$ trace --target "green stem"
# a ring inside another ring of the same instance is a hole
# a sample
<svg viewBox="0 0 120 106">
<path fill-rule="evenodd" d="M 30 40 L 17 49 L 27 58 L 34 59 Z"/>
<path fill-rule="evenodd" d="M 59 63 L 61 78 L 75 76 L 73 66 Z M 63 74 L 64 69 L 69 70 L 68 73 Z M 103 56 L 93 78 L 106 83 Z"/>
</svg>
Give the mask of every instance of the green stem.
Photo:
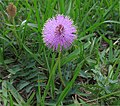
<svg viewBox="0 0 120 106">
<path fill-rule="evenodd" d="M 14 28 L 13 31 L 14 34 L 18 43 L 19 48 L 21 51 L 22 42 L 18 35 L 16 31 L 16 26 L 14 18 L 12 18 L 13 28 Z"/>
<path fill-rule="evenodd" d="M 45 100 L 45 99 L 47 95 L 47 93 L 50 87 L 50 84 L 52 80 L 52 78 L 55 74 L 56 68 L 57 70 L 58 62 L 59 62 L 57 58 L 57 60 L 55 64 L 50 73 L 47 85 L 46 85 L 43 96 L 42 95 L 42 99 L 43 105 Z"/>
<path fill-rule="evenodd" d="M 65 85 L 64 81 L 62 77 L 61 66 L 60 58 L 61 56 L 61 51 L 59 51 L 59 55 L 58 60 L 59 61 L 58 64 L 58 69 L 60 77 L 60 79 L 64 87 L 65 87 Z"/>
<path fill-rule="evenodd" d="M 51 80 L 52 87 L 51 90 L 52 94 L 51 92 L 52 96 L 51 94 L 53 100 L 54 98 L 54 75 Z M 44 53 L 47 66 L 49 73 L 49 75 L 51 71 L 50 68 L 46 54 L 45 47 L 44 49 Z"/>
</svg>

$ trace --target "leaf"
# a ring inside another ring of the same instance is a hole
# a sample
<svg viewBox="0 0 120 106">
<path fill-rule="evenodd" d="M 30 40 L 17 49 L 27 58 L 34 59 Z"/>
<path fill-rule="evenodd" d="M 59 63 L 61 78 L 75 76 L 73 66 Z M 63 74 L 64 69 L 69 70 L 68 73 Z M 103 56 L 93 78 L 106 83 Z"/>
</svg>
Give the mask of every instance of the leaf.
<svg viewBox="0 0 120 106">
<path fill-rule="evenodd" d="M 49 89 L 50 83 L 53 81 L 51 81 L 53 76 L 54 76 L 56 69 L 58 65 L 59 59 L 58 59 L 53 68 L 51 71 L 51 72 L 49 76 L 48 82 L 44 91 L 44 93 L 42 97 L 43 102 L 44 101 L 46 96 Z"/>
<path fill-rule="evenodd" d="M 33 92 L 27 101 L 26 106 L 30 106 L 31 103 L 35 95 L 35 92 Z"/>
<path fill-rule="evenodd" d="M 20 106 L 24 106 L 22 105 L 25 104 L 25 102 L 18 92 L 12 85 L 11 83 L 7 81 L 6 84 L 7 82 L 7 87 L 10 92 L 13 96 Z"/>
<path fill-rule="evenodd" d="M 23 89 L 24 88 L 31 83 L 29 82 L 27 82 L 23 80 L 21 81 L 20 82 L 17 86 L 18 90 L 17 88 L 18 91 Z"/>
<path fill-rule="evenodd" d="M 3 48 L 0 48 L 0 65 L 3 64 L 4 64 L 3 52 Z"/>
<path fill-rule="evenodd" d="M 12 74 L 15 74 L 22 69 L 18 68 L 14 68 L 12 69 L 11 69 L 6 70 Z"/>
<path fill-rule="evenodd" d="M 108 20 L 103 22 L 104 23 L 111 23 L 116 24 L 120 24 L 120 22 L 118 21 L 112 20 Z"/>
<path fill-rule="evenodd" d="M 106 18 L 107 14 L 113 9 L 117 2 L 117 0 L 115 1 L 114 2 L 107 10 L 103 15 L 103 18 Z"/>
<path fill-rule="evenodd" d="M 7 83 L 8 82 L 4 81 L 2 83 L 2 91 L 3 99 L 2 97 L 4 105 L 7 106 L 8 101 L 7 103 L 8 96 L 7 87 Z"/>
<path fill-rule="evenodd" d="M 65 97 L 71 88 L 75 80 L 79 74 L 81 68 L 83 63 L 83 60 L 82 62 L 78 64 L 75 70 L 75 71 L 74 75 L 72 79 L 68 84 L 64 90 L 63 90 L 58 99 L 57 102 L 56 106 L 59 106 L 60 105 L 60 101 L 61 103 L 62 101 Z"/>
<path fill-rule="evenodd" d="M 78 50 L 77 48 L 76 50 L 67 56 L 61 59 L 61 66 L 62 66 L 70 61 L 72 61 L 74 58 L 74 61 L 77 57 L 77 56 L 80 52 L 79 48 Z"/>
<path fill-rule="evenodd" d="M 13 100 L 11 94 L 9 93 L 10 102 L 10 106 L 15 106 L 13 104 Z"/>
</svg>

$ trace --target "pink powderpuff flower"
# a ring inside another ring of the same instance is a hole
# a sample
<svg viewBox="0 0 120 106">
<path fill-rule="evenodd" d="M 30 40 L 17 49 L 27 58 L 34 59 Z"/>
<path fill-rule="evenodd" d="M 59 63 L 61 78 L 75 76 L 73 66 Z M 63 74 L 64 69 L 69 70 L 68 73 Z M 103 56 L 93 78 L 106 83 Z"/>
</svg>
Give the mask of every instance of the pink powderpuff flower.
<svg viewBox="0 0 120 106">
<path fill-rule="evenodd" d="M 48 19 L 43 28 L 43 39 L 47 47 L 52 48 L 54 49 L 52 50 L 58 50 L 58 46 L 60 45 L 60 52 L 63 48 L 67 49 L 72 43 L 76 38 L 75 32 L 76 34 L 76 28 L 73 24 L 73 22 L 69 17 L 58 14 L 57 16 L 50 19 Z"/>
</svg>

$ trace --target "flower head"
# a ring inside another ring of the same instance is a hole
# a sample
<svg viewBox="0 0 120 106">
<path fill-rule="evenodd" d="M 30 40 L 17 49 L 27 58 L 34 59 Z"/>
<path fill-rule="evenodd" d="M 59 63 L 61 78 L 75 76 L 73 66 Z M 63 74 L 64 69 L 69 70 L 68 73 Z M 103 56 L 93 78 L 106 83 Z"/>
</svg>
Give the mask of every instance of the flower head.
<svg viewBox="0 0 120 106">
<path fill-rule="evenodd" d="M 11 17 L 15 17 L 17 9 L 16 7 L 13 3 L 9 3 L 9 5 L 8 5 L 6 10 L 7 10 L 8 15 Z"/>
<path fill-rule="evenodd" d="M 58 14 L 57 16 L 52 18 L 53 19 L 48 19 L 44 26 L 43 31 L 43 39 L 47 47 L 48 46 L 50 48 L 54 48 L 52 49 L 57 50 L 59 45 L 60 45 L 60 49 L 61 51 L 64 47 L 65 49 L 69 47 L 70 47 L 70 46 L 76 37 L 75 32 L 76 34 L 76 29 L 74 25 L 73 26 L 73 22 L 69 17 Z"/>
</svg>

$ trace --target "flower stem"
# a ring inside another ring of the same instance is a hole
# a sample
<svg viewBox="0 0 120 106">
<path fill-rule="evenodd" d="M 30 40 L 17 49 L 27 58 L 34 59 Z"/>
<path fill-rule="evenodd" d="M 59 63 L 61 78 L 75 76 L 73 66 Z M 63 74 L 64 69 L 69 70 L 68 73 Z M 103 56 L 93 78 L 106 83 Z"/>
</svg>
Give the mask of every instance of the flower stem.
<svg viewBox="0 0 120 106">
<path fill-rule="evenodd" d="M 14 17 L 12 18 L 13 28 L 13 32 L 15 36 L 18 43 L 19 48 L 21 51 L 21 46 L 22 46 L 21 42 L 22 42 L 18 35 L 17 35 L 15 22 Z"/>
<path fill-rule="evenodd" d="M 59 51 L 59 54 L 58 61 L 59 59 L 58 64 L 58 69 L 60 77 L 60 79 L 64 87 L 65 87 L 65 85 L 64 81 L 62 77 L 61 66 L 60 58 L 61 56 L 61 51 Z"/>
</svg>

